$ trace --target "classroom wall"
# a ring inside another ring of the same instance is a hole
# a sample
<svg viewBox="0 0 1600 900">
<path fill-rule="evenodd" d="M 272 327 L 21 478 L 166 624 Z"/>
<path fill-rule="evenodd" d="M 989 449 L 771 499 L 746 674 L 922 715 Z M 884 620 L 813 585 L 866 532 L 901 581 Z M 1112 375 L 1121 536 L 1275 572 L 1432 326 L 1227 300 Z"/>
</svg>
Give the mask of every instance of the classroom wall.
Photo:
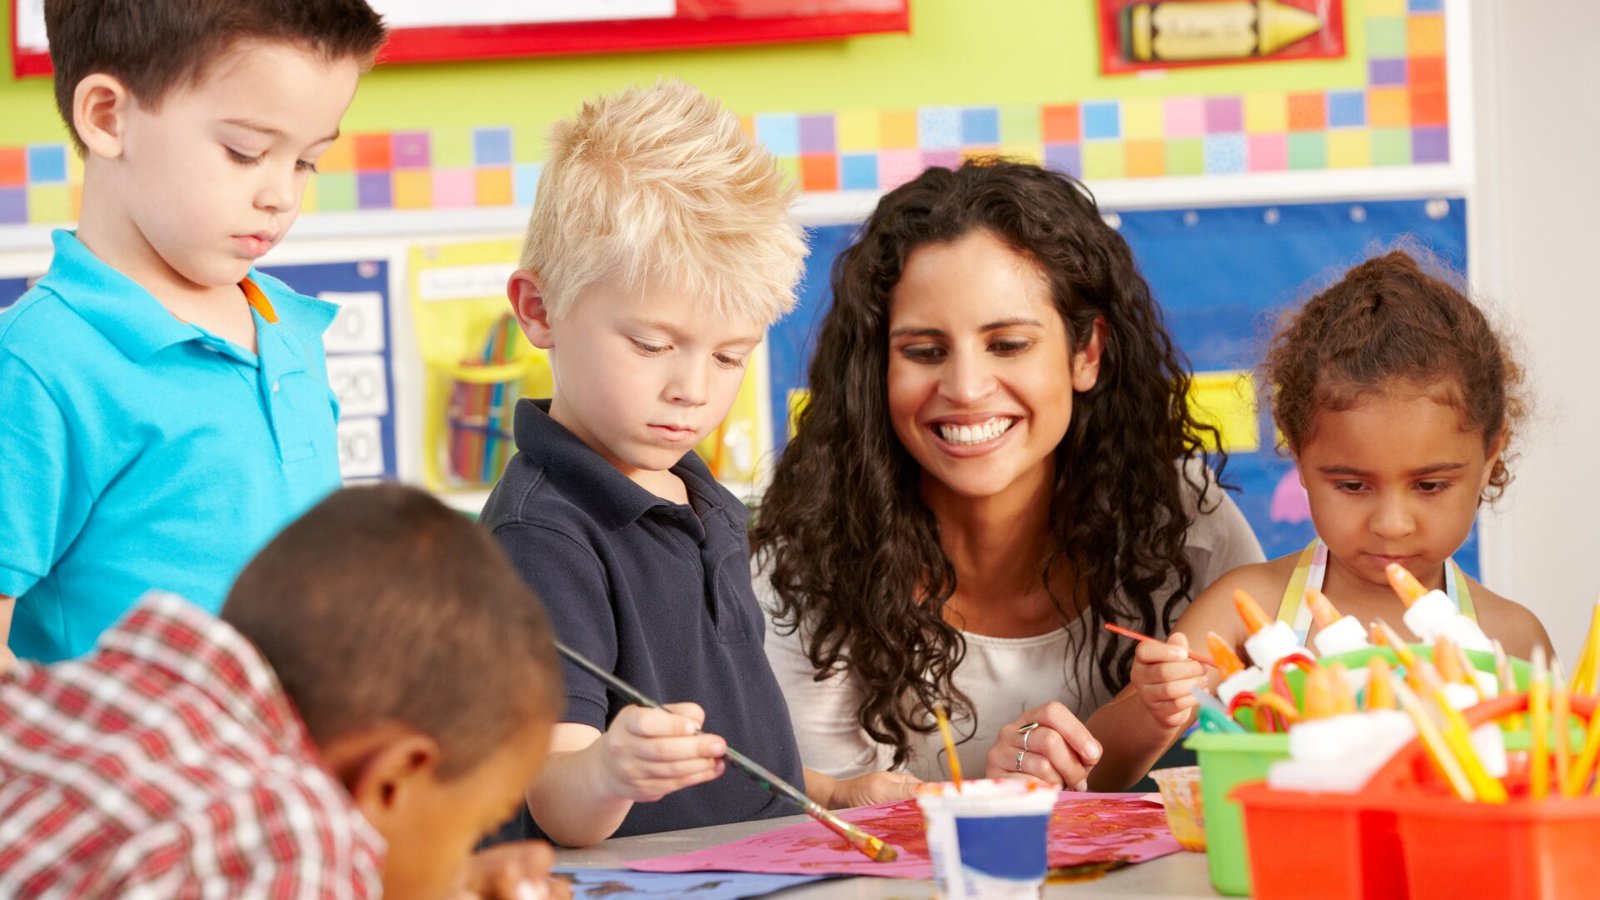
<svg viewBox="0 0 1600 900">
<path fill-rule="evenodd" d="M 1572 660 L 1595 580 L 1578 565 L 1594 532 L 1584 514 L 1600 500 L 1600 484 L 1587 457 L 1600 430 L 1585 388 L 1598 382 L 1600 361 L 1581 342 L 1594 332 L 1596 306 L 1580 302 L 1596 189 L 1585 164 L 1600 132 L 1595 120 L 1596 10 L 1580 0 L 1553 0 L 1536 14 L 1505 0 L 1345 0 L 1348 53 L 1343 60 L 1175 71 L 1152 77 L 1098 75 L 1092 5 L 1085 0 L 912 0 L 912 32 L 816 43 L 642 54 L 382 67 L 368 75 L 344 124 L 348 137 L 322 168 L 297 231 L 273 257 L 284 264 L 370 257 L 396 262 L 389 287 L 397 302 L 406 289 L 404 263 L 417 249 L 474 237 L 513 238 L 531 198 L 547 125 L 596 92 L 666 74 L 690 80 L 727 102 L 808 191 L 801 208 L 812 222 L 847 221 L 921 166 L 994 150 L 1039 159 L 1082 174 L 1109 208 L 1198 209 L 1219 204 L 1442 197 L 1466 200 L 1470 226 L 1469 265 L 1488 296 L 1501 298 L 1523 332 L 1540 405 L 1521 445 L 1518 481 L 1484 534 L 1484 576 L 1491 586 L 1527 602 L 1548 621 L 1562 655 Z M 46 258 L 48 227 L 71 222 L 79 164 L 66 151 L 47 79 L 10 80 L 9 46 L 0 50 L 0 276 L 37 272 Z M 395 365 L 397 416 L 421 402 L 415 366 Z M 395 334 L 395 358 L 415 356 L 414 335 Z"/>
<path fill-rule="evenodd" d="M 1510 0 L 1481 0 L 1473 6 L 1473 57 L 1477 181 L 1470 234 L 1477 262 L 1475 280 L 1483 294 L 1499 303 L 1520 335 L 1534 411 L 1517 442 L 1516 481 L 1488 519 L 1486 570 L 1493 571 L 1497 587 L 1539 613 L 1567 665 L 1576 660 L 1600 582 L 1594 567 L 1600 537 L 1593 512 L 1600 508 L 1600 408 L 1594 396 L 1600 384 L 1600 356 L 1594 349 L 1600 330 L 1600 298 L 1594 285 L 1600 187 L 1594 152 L 1600 145 L 1600 7 L 1587 0 L 1547 0 L 1535 6 Z"/>
</svg>

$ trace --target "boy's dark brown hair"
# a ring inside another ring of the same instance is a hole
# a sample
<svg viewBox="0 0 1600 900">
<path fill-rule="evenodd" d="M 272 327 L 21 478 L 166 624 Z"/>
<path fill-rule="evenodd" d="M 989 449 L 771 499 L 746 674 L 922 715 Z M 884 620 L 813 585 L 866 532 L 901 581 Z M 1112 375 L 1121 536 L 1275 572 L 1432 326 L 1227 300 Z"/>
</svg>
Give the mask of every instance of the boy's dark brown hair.
<svg viewBox="0 0 1600 900">
<path fill-rule="evenodd" d="M 250 40 L 293 44 L 313 49 L 331 60 L 353 57 L 369 65 L 387 34 L 381 18 L 364 0 L 45 0 L 44 11 L 58 108 L 75 142 L 83 149 L 73 125 L 72 104 L 77 84 L 90 74 L 104 73 L 119 79 L 142 105 L 153 110 L 173 87 L 199 82 L 212 61 L 239 43 Z"/>
<path fill-rule="evenodd" d="M 467 772 L 529 724 L 558 716 L 565 698 L 550 626 L 540 603 L 487 532 L 422 491 L 393 484 L 345 489 L 330 496 L 288 527 L 247 566 L 234 585 L 220 615 L 257 647 L 279 678 L 319 746 L 375 725 L 398 722 L 431 736 L 443 749 L 438 775 L 447 779 Z"/>
<path fill-rule="evenodd" d="M 1521 392 L 1524 374 L 1506 341 L 1467 295 L 1443 277 L 1429 274 L 1410 252 L 1394 250 L 1353 267 L 1337 282 L 1285 317 L 1270 345 L 1263 369 L 1275 420 L 1290 450 L 1297 453 L 1313 435 L 1318 411 L 1350 409 L 1368 397 L 1402 384 L 1442 389 L 1444 398 L 1461 412 L 1463 429 L 1481 432 L 1487 451 L 1502 434 L 1509 445 L 1514 425 L 1523 417 L 1526 405 Z M 1511 479 L 1504 448 L 1493 466 L 1483 499 L 1497 499 Z"/>
</svg>

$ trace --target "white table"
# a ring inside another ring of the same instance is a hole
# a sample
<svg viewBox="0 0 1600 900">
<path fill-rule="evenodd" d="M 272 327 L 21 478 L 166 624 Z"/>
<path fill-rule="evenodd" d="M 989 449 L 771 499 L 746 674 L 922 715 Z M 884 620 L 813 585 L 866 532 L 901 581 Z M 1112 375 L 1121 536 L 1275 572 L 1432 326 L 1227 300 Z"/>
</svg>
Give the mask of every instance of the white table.
<svg viewBox="0 0 1600 900">
<path fill-rule="evenodd" d="M 1111 872 L 1096 880 L 1046 885 L 1045 897 L 1190 898 L 1217 899 L 1209 883 L 1204 853 L 1182 852 Z M 557 866 L 567 868 L 621 869 L 630 861 L 695 851 L 808 820 L 804 815 L 786 817 L 610 840 L 582 850 L 562 850 L 557 853 Z M 851 898 L 930 898 L 933 894 L 933 882 L 863 877 L 823 881 L 782 892 L 783 899 L 808 897 Z"/>
</svg>

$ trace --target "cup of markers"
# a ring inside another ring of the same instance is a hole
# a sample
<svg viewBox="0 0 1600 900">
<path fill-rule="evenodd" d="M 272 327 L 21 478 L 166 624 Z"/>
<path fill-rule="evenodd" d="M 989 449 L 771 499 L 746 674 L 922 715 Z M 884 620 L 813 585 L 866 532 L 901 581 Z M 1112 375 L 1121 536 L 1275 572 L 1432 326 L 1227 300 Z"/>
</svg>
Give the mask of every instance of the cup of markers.
<svg viewBox="0 0 1600 900">
<path fill-rule="evenodd" d="M 923 784 L 918 788 L 917 801 L 922 812 L 938 895 L 949 900 L 1040 898 L 1047 869 L 1047 828 L 1059 791 L 1041 782 L 1015 779 L 981 779 Z"/>
</svg>

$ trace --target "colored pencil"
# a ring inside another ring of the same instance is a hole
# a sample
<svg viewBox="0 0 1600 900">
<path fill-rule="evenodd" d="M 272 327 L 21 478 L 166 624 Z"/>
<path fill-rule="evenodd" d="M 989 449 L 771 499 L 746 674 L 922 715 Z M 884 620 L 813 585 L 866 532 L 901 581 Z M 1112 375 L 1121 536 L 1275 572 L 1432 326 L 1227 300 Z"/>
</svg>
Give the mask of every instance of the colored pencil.
<svg viewBox="0 0 1600 900">
<path fill-rule="evenodd" d="M 1530 764 L 1530 797 L 1535 800 L 1545 800 L 1549 791 L 1549 754 L 1548 745 L 1550 722 L 1550 681 L 1543 647 L 1536 646 L 1533 651 L 1533 670 L 1530 681 L 1529 700 L 1529 715 L 1531 735 Z"/>
<path fill-rule="evenodd" d="M 1160 639 L 1145 635 L 1112 623 L 1105 623 L 1104 628 L 1113 633 L 1126 637 L 1145 642 L 1166 643 Z M 1192 649 L 1186 651 L 1189 658 L 1204 665 L 1221 670 L 1221 666 L 1210 658 Z"/>
<path fill-rule="evenodd" d="M 801 790 L 730 746 L 725 746 L 725 758 L 773 795 L 794 803 L 809 815 L 842 837 L 855 849 L 876 862 L 889 862 L 897 859 L 897 850 L 879 838 L 841 819 L 812 800 Z M 560 641 L 554 641 L 556 649 L 566 658 L 604 683 L 620 696 L 638 705 L 665 710 L 664 706 L 641 692 L 611 672 L 600 667 Z"/>
<path fill-rule="evenodd" d="M 1412 719 L 1424 748 L 1432 761 L 1460 799 L 1471 801 L 1476 799 L 1474 788 L 1461 768 L 1455 756 L 1447 746 L 1437 726 L 1414 692 L 1397 676 L 1393 676 L 1392 685 L 1396 697 L 1401 705 Z"/>
</svg>

